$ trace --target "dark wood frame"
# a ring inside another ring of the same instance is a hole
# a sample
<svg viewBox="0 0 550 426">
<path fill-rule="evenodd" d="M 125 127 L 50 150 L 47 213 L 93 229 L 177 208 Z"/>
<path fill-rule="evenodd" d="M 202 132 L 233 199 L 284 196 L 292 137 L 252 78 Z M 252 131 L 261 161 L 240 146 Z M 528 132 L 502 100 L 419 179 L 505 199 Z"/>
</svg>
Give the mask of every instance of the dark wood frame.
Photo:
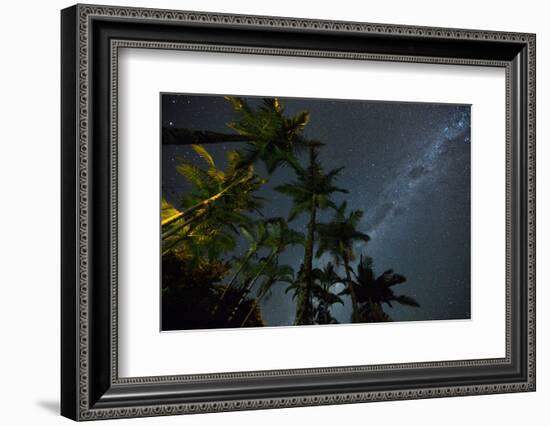
<svg viewBox="0 0 550 426">
<path fill-rule="evenodd" d="M 61 413 L 71 419 L 80 420 L 236 410 L 525 391 L 535 391 L 535 35 L 527 34 L 251 16 L 81 5 L 63 9 L 61 16 L 62 38 L 62 270 Z M 363 60 L 377 60 L 495 66 L 505 68 L 507 77 L 507 213 L 506 241 L 507 245 L 507 341 L 506 358 L 371 366 L 351 366 L 314 369 L 212 374 L 208 375 L 119 378 L 117 365 L 116 208 L 116 125 L 117 49 L 121 47 L 209 50 L 272 55 L 298 55 Z"/>
</svg>

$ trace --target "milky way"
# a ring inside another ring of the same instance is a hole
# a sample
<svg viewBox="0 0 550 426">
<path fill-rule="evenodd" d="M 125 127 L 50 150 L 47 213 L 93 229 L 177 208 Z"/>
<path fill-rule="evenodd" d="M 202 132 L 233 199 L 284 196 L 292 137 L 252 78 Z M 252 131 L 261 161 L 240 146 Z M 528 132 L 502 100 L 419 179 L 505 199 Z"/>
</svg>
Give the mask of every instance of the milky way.
<svg viewBox="0 0 550 426">
<path fill-rule="evenodd" d="M 403 168 L 394 179 L 388 182 L 379 196 L 377 202 L 368 210 L 365 221 L 365 228 L 373 238 L 389 221 L 392 216 L 403 214 L 413 200 L 422 185 L 433 185 L 437 180 L 448 172 L 449 163 L 443 158 L 449 151 L 449 144 L 469 143 L 469 136 L 468 115 L 466 111 L 460 110 L 450 119 L 448 123 L 442 123 L 443 127 L 439 135 L 436 130 L 431 138 L 433 139 L 416 158 Z"/>
<path fill-rule="evenodd" d="M 470 116 L 470 105 L 297 99 L 286 99 L 287 112 L 292 115 L 302 110 L 311 111 L 311 120 L 306 130 L 306 136 L 325 142 L 319 157 L 325 168 L 345 167 L 336 184 L 351 191 L 346 197 L 350 209 L 360 209 L 365 212 L 360 230 L 369 233 L 371 240 L 367 245 L 357 245 L 356 252 L 373 257 L 376 271 L 380 273 L 391 268 L 407 277 L 407 282 L 396 289 L 396 293 L 403 293 L 416 297 L 421 305 L 420 309 L 397 306 L 387 310 L 395 320 L 418 320 L 470 318 L 470 142 Z M 162 125 L 168 127 L 182 127 L 200 130 L 229 131 L 224 124 L 234 118 L 230 106 L 220 96 L 163 95 Z M 162 150 L 162 166 L 163 192 L 174 203 L 189 187 L 174 170 L 179 158 L 197 159 L 189 148 L 168 146 Z M 294 316 L 294 303 L 281 285 L 263 305 L 263 314 L 269 325 L 290 325 Z M 276 202 L 268 203 L 264 209 L 266 216 L 285 216 L 290 206 L 288 199 L 266 188 L 261 195 Z M 223 167 L 227 150 L 242 147 L 242 144 L 207 146 L 219 165 Z M 303 254 L 299 247 L 286 251 L 280 260 L 297 268 Z M 282 168 L 270 178 L 269 187 L 294 178 L 291 170 Z M 338 320 L 349 321 L 350 305 L 335 309 Z M 302 216 L 291 223 L 296 229 L 305 229 L 306 217 Z M 328 221 L 331 216 L 330 212 L 320 212 L 319 221 Z M 337 195 L 334 202 L 342 202 L 345 196 Z M 327 259 L 315 259 L 317 264 Z M 252 105 L 260 100 L 251 100 Z"/>
</svg>

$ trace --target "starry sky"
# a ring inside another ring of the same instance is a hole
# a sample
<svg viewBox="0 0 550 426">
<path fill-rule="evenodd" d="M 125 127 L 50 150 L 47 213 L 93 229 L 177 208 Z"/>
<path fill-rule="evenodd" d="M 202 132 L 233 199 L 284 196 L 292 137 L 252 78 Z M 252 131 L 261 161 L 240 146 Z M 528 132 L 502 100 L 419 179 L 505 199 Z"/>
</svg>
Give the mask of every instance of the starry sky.
<svg viewBox="0 0 550 426">
<path fill-rule="evenodd" d="M 470 317 L 470 105 L 293 98 L 279 98 L 285 102 L 286 115 L 293 115 L 303 110 L 311 111 L 310 121 L 305 131 L 306 137 L 324 142 L 325 146 L 320 149 L 319 158 L 325 170 L 344 166 L 336 181 L 337 186 L 348 189 L 350 194 L 337 194 L 333 200 L 338 204 L 346 198 L 349 210 L 361 209 L 365 212 L 358 230 L 370 234 L 371 241 L 357 245 L 356 251 L 372 257 L 377 275 L 389 268 L 407 277 L 407 282 L 393 288 L 396 294 L 405 294 L 416 298 L 422 307 L 414 308 L 394 304 L 392 309 L 384 305 L 384 309 L 395 321 L 463 319 Z M 183 128 L 233 133 L 225 124 L 235 118 L 232 108 L 222 95 L 161 94 L 161 123 L 163 127 Z M 192 149 L 186 146 L 162 146 L 162 190 L 165 197 L 177 206 L 180 195 L 189 189 L 185 179 L 174 170 L 180 160 L 201 161 Z M 267 325 L 292 325 L 296 306 L 282 283 L 262 302 L 262 313 Z M 287 216 L 291 203 L 289 198 L 272 190 L 277 185 L 295 178 L 290 168 L 279 168 L 259 194 L 269 199 L 262 211 L 266 217 Z M 244 147 L 241 143 L 210 144 L 206 147 L 214 157 L 218 167 L 223 168 L 227 151 Z M 279 261 L 298 268 L 303 256 L 303 248 L 288 248 Z M 332 314 L 341 322 L 349 322 L 351 307 L 348 299 L 344 306 L 334 305 Z M 305 233 L 307 215 L 303 215 L 291 222 L 292 227 Z M 333 213 L 327 211 L 318 213 L 319 222 L 329 221 Z M 259 105 L 261 98 L 246 97 L 251 106 Z M 330 259 L 322 258 L 313 260 L 320 266 Z M 259 164 L 256 169 L 261 175 L 268 176 Z M 246 247 L 237 246 L 237 251 Z"/>
</svg>

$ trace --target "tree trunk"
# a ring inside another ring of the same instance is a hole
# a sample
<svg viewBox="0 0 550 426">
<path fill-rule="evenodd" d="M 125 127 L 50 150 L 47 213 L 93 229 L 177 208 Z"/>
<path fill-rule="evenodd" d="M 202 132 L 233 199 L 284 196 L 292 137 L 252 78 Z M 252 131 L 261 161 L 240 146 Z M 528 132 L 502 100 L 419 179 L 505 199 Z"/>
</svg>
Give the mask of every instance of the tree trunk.
<svg viewBox="0 0 550 426">
<path fill-rule="evenodd" d="M 207 214 L 207 211 L 204 211 L 182 223 L 177 225 L 171 230 L 161 235 L 161 240 L 162 245 L 164 245 L 165 240 L 169 237 L 178 232 L 184 228 L 187 228 L 183 237 L 176 239 L 170 243 L 167 247 L 162 247 L 162 256 L 166 255 L 172 248 L 179 244 L 180 241 L 188 235 L 192 233 L 196 226 L 196 222 L 203 216 Z"/>
<path fill-rule="evenodd" d="M 312 204 L 310 210 L 310 218 L 307 229 L 307 237 L 304 258 L 304 280 L 305 288 L 303 293 L 298 300 L 295 324 L 299 325 L 310 324 L 311 322 L 311 314 L 312 309 L 311 305 L 312 277 L 312 268 L 313 254 L 314 238 L 316 218 L 316 205 L 315 200 L 312 200 Z"/>
<path fill-rule="evenodd" d="M 304 258 L 304 277 L 305 285 L 304 294 L 302 294 L 297 304 L 297 309 L 295 322 L 297 325 L 310 324 L 312 323 L 311 313 L 312 309 L 311 304 L 312 276 L 312 266 L 314 239 L 316 220 L 316 198 L 314 193 L 312 196 L 310 210 L 310 217 L 307 229 L 307 237 Z M 310 149 L 310 173 L 313 173 L 314 149 L 312 146 Z M 311 180 L 313 180 L 313 176 L 311 176 Z"/>
<path fill-rule="evenodd" d="M 247 175 L 237 181 L 233 182 L 217 193 L 208 198 L 181 212 L 168 218 L 161 222 L 161 226 L 164 227 L 179 220 L 180 219 L 196 211 L 196 210 L 203 209 L 216 201 L 223 196 L 227 192 L 235 186 L 244 183 L 249 180 L 253 177 L 253 173 L 251 170 Z M 192 218 L 188 220 L 192 220 Z"/>
<path fill-rule="evenodd" d="M 240 305 L 243 303 L 246 298 L 246 296 L 251 290 L 255 283 L 267 266 L 273 259 L 277 252 L 276 250 L 273 250 L 260 269 L 248 286 L 243 290 L 242 295 L 229 317 L 227 322 L 230 322 L 234 317 L 239 309 Z"/>
<path fill-rule="evenodd" d="M 229 134 L 207 131 L 203 131 L 175 128 L 162 128 L 162 145 L 180 145 L 203 144 L 209 144 L 233 142 L 243 142 L 252 141 L 255 139 L 250 136 L 235 134 Z"/>
<path fill-rule="evenodd" d="M 182 212 L 178 215 L 175 215 L 161 222 L 161 228 L 180 220 L 186 216 L 202 208 L 202 211 L 167 231 L 162 233 L 161 240 L 164 240 L 169 237 L 178 232 L 185 227 L 192 224 L 204 216 L 207 212 L 206 208 L 220 198 L 233 187 L 250 179 L 253 175 L 251 170 L 246 176 L 232 183 L 216 194 L 198 203 Z M 163 255 L 172 247 L 177 243 L 173 243 L 169 248 L 163 250 Z M 187 234 L 191 231 L 187 230 Z"/>
<path fill-rule="evenodd" d="M 345 250 L 342 250 L 342 252 L 346 273 L 348 289 L 349 289 L 352 306 L 352 322 L 359 322 L 359 318 L 357 302 L 356 296 L 351 277 L 349 263 L 349 259 L 347 254 Z"/>
<path fill-rule="evenodd" d="M 171 229 L 161 234 L 161 239 L 164 240 L 178 232 L 182 229 L 188 226 L 190 226 L 194 223 L 201 218 L 206 215 L 207 211 L 205 210 L 175 226 Z M 186 233 L 187 235 L 190 231 L 190 230 L 189 228 Z"/>
<path fill-rule="evenodd" d="M 266 295 L 269 289 L 268 285 L 265 290 L 260 293 L 256 298 L 255 301 L 245 317 L 242 323 L 241 322 L 241 327 L 244 327 L 246 323 L 254 311 L 259 305 L 264 296 Z"/>
<path fill-rule="evenodd" d="M 242 264 L 237 271 L 236 271 L 231 280 L 227 285 L 219 299 L 213 311 L 212 310 L 212 315 L 215 315 L 219 308 L 228 291 L 232 286 L 235 281 L 244 268 L 246 264 L 251 257 L 256 251 L 257 250 L 253 250 L 248 252 Z"/>
</svg>

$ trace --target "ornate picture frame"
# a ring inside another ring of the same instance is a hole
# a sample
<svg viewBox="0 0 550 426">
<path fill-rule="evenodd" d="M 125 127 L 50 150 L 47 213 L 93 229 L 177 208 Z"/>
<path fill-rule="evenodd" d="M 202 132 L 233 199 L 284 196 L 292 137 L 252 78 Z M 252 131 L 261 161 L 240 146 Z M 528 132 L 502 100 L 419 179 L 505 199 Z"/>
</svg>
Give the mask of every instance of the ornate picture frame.
<svg viewBox="0 0 550 426">
<path fill-rule="evenodd" d="M 88 5 L 76 5 L 61 12 L 62 86 L 62 276 L 61 303 L 62 337 L 61 414 L 74 420 L 85 420 L 241 410 L 530 391 L 535 391 L 535 34 L 517 33 L 222 14 Z M 506 71 L 506 256 L 506 356 L 501 358 L 371 365 L 144 377 L 118 377 L 117 215 L 117 125 L 118 51 L 125 48 L 181 50 L 377 61 L 500 67 Z"/>
</svg>

